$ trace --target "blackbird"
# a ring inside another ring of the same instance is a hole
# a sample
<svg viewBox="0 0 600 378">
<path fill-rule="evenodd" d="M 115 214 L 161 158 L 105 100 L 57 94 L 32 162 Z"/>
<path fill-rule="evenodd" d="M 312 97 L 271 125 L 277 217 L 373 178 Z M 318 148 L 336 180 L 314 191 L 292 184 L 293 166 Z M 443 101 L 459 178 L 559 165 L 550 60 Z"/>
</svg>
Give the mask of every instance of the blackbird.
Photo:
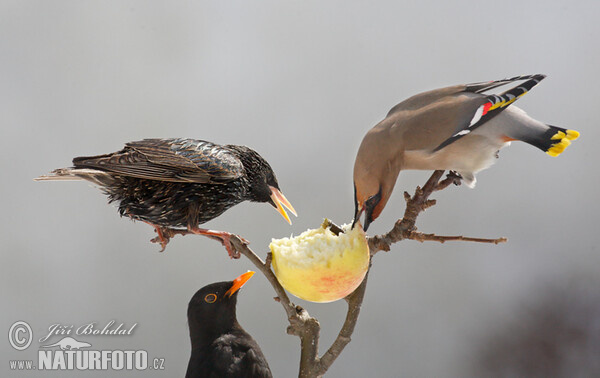
<svg viewBox="0 0 600 378">
<path fill-rule="evenodd" d="M 368 229 L 370 223 L 378 217 L 389 199 L 400 171 L 409 169 L 430 170 L 449 170 L 457 172 L 469 187 L 474 187 L 476 173 L 491 166 L 498 156 L 498 151 L 517 139 L 540 149 L 551 156 L 557 156 L 580 135 L 577 131 L 545 124 L 532 118 L 512 104 L 545 78 L 544 74 L 518 76 L 507 79 L 447 87 L 418 94 L 394 106 L 383 120 L 367 132 L 359 148 L 354 167 L 355 216 L 353 225 L 357 223 L 362 213 L 365 212 L 364 231 Z M 524 81 L 502 93 L 485 95 L 487 91 L 517 81 Z"/>
<path fill-rule="evenodd" d="M 239 324 L 236 317 L 236 306 L 238 291 L 255 272 L 249 271 L 237 277 L 234 281 L 213 283 L 204 287 L 195 293 L 188 306 L 188 321 L 192 350 L 185 378 L 206 377 L 222 378 L 227 377 L 272 377 L 272 373 L 264 356 L 257 343 Z"/>
<path fill-rule="evenodd" d="M 88 157 L 73 158 L 73 167 L 53 170 L 50 174 L 39 177 L 35 180 L 87 180 L 99 186 L 108 197 L 110 202 L 118 202 L 120 215 L 148 223 L 154 227 L 158 235 L 152 242 L 160 242 L 163 251 L 171 236 L 177 233 L 188 233 L 201 234 L 220 240 L 232 258 L 240 257 L 230 244 L 231 233 L 198 228 L 200 225 L 218 216 L 231 207 L 244 201 L 266 202 L 274 206 L 291 225 L 290 219 L 283 206 L 296 215 L 292 206 L 281 192 L 272 168 L 258 153 L 248 147 L 236 145 L 219 145 L 207 141 L 190 139 L 146 139 L 125 144 L 124 149 L 114 153 Z"/>
</svg>

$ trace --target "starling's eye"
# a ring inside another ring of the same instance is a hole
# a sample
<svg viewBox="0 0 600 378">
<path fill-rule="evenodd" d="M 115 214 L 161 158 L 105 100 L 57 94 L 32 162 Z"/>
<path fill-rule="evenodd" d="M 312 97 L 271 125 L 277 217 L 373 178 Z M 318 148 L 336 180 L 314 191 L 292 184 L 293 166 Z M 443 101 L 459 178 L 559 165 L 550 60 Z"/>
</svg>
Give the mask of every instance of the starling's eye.
<svg viewBox="0 0 600 378">
<path fill-rule="evenodd" d="M 213 303 L 217 300 L 217 296 L 214 294 L 209 294 L 205 296 L 204 300 L 208 303 Z"/>
</svg>

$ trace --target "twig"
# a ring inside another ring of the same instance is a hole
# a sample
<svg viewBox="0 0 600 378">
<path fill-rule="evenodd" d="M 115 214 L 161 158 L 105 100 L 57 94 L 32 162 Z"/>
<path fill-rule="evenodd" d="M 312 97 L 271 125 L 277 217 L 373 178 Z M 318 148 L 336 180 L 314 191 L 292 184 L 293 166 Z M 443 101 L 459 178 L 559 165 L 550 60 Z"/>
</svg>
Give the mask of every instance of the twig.
<svg viewBox="0 0 600 378">
<path fill-rule="evenodd" d="M 289 325 L 286 333 L 298 336 L 301 341 L 300 378 L 319 377 L 323 376 L 351 340 L 360 312 L 366 290 L 368 273 L 359 287 L 344 299 L 348 304 L 348 309 L 345 321 L 336 339 L 321 358 L 318 353 L 320 325 L 316 318 L 311 317 L 307 311 L 301 307 L 293 304 L 271 269 L 271 257 L 268 253 L 266 262 L 256 255 L 240 237 L 233 234 L 230 240 L 233 249 L 245 256 L 260 270 L 270 283 L 277 294 L 276 301 L 281 303 L 288 317 Z M 460 240 L 465 241 L 497 244 L 506 241 L 506 238 L 488 239 L 459 236 L 442 236 L 418 232 L 415 223 L 419 214 L 435 204 L 436 200 L 428 200 L 429 196 L 435 191 L 442 190 L 452 184 L 460 184 L 459 176 L 451 173 L 446 179 L 439 181 L 445 171 L 435 171 L 423 187 L 417 187 L 412 197 L 405 191 L 404 196 L 407 204 L 404 217 L 398 220 L 390 231 L 382 235 L 367 237 L 371 256 L 382 250 L 389 251 L 392 244 L 405 239 L 424 241 L 436 241 L 440 242 Z M 176 230 L 166 235 L 167 240 L 177 234 L 184 235 L 190 233 L 183 230 Z M 331 228 L 335 233 L 342 230 L 331 222 L 326 221 L 326 226 Z"/>
<path fill-rule="evenodd" d="M 289 325 L 286 333 L 300 337 L 301 341 L 301 351 L 300 370 L 299 377 L 314 377 L 316 369 L 319 365 L 318 350 L 318 342 L 320 331 L 320 325 L 316 318 L 311 317 L 307 311 L 301 307 L 293 304 L 271 269 L 271 253 L 267 254 L 266 263 L 252 250 L 248 247 L 248 243 L 237 235 L 232 234 L 229 240 L 234 254 L 239 253 L 247 257 L 266 278 L 274 289 L 277 295 L 274 299 L 282 305 L 288 317 Z M 183 236 L 195 233 L 182 229 L 161 229 L 161 234 L 156 238 L 151 241 L 156 242 L 161 242 L 161 235 L 165 246 L 174 235 L 181 235 Z M 354 324 L 351 328 L 353 332 Z"/>
<path fill-rule="evenodd" d="M 435 191 L 439 191 L 444 189 L 450 185 L 453 184 L 457 186 L 461 185 L 461 176 L 453 171 L 450 171 L 447 175 L 447 177 L 443 180 L 438 182 Z"/>
<path fill-rule="evenodd" d="M 351 341 L 351 337 L 354 331 L 360 312 L 366 289 L 368 277 L 368 272 L 361 285 L 352 293 L 345 298 L 348 304 L 348 310 L 345 321 L 336 339 L 327 351 L 321 358 L 316 369 L 315 376 L 322 376 L 329 368 L 341 353 L 346 346 Z"/>
<path fill-rule="evenodd" d="M 459 176 L 450 173 L 446 179 L 439 181 L 444 171 L 435 171 L 423 187 L 417 187 L 414 196 L 404 193 L 407 204 L 404 217 L 396 222 L 393 228 L 386 234 L 367 238 L 372 257 L 377 251 L 384 250 L 389 251 L 392 244 L 404 239 L 409 239 L 422 241 L 431 240 L 442 242 L 449 240 L 459 240 L 476 242 L 493 243 L 505 242 L 507 238 L 489 239 L 475 238 L 459 236 L 440 236 L 433 234 L 424 234 L 416 231 L 415 223 L 419 213 L 436 204 L 435 200 L 429 200 L 428 197 L 435 191 L 442 190 L 452 184 L 460 185 Z M 325 374 L 328 369 L 350 341 L 359 316 L 366 289 L 368 274 L 359 287 L 351 294 L 345 298 L 348 304 L 348 310 L 345 322 L 336 339 L 328 350 L 322 357 L 315 359 L 312 377 L 319 377 Z"/>
<path fill-rule="evenodd" d="M 490 243 L 497 244 L 507 242 L 507 238 L 503 237 L 494 239 L 482 238 L 469 237 L 463 236 L 444 236 L 433 234 L 425 234 L 420 232 L 416 232 L 412 231 L 407 239 L 415 240 L 420 242 L 429 241 L 437 241 L 441 243 L 448 241 L 463 241 L 485 243 Z"/>
<path fill-rule="evenodd" d="M 280 303 L 286 312 L 290 324 L 287 329 L 287 333 L 301 338 L 301 353 L 299 377 L 315 377 L 313 373 L 318 362 L 318 342 L 320 330 L 320 324 L 315 318 L 311 317 L 307 311 L 300 306 L 295 306 L 290 300 L 285 291 L 277 279 L 270 267 L 270 258 L 267 257 L 268 264 L 257 255 L 238 236 L 234 235 L 229 239 L 233 248 L 249 259 L 263 274 L 268 280 L 277 294 L 276 301 Z"/>
<path fill-rule="evenodd" d="M 437 241 L 443 243 L 446 241 L 464 241 L 496 244 L 508 241 L 504 237 L 493 239 L 478 238 L 463 236 L 441 236 L 433 234 L 425 234 L 417 231 L 415 224 L 419 214 L 435 204 L 436 200 L 428 200 L 429 196 L 435 191 L 442 190 L 453 183 L 457 184 L 457 175 L 450 173 L 446 179 L 439 181 L 445 171 L 438 170 L 434 172 L 426 183 L 423 188 L 417 187 L 415 193 L 412 197 L 405 191 L 404 196 L 407 204 L 404 217 L 397 221 L 392 229 L 384 235 L 377 235 L 369 238 L 369 244 L 372 256 L 379 251 L 389 251 L 392 244 L 405 239 L 420 241 Z"/>
<path fill-rule="evenodd" d="M 281 303 L 285 310 L 291 323 L 293 318 L 295 321 L 298 316 L 296 307 L 291 302 L 288 296 L 283 288 L 280 284 L 273 272 L 261 258 L 248 247 L 237 235 L 233 235 L 230 239 L 233 248 L 248 258 L 262 273 L 273 287 L 279 299 L 279 303 Z"/>
</svg>

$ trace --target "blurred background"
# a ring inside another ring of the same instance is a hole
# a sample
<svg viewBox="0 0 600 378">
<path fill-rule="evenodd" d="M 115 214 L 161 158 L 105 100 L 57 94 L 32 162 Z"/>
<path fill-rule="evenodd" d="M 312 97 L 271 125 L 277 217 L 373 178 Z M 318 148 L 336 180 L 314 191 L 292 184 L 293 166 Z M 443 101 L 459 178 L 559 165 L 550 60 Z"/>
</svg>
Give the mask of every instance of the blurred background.
<svg viewBox="0 0 600 378">
<path fill-rule="evenodd" d="M 494 2 L 360 1 L 224 1 L 171 2 L 155 1 L 46 1 L 0 0 L 0 74 L 2 205 L 0 271 L 3 307 L 0 328 L 5 336 L 13 322 L 24 321 L 31 325 L 34 341 L 26 351 L 15 351 L 7 341 L 0 342 L 2 376 L 43 376 L 42 372 L 10 372 L 8 359 L 37 359 L 38 341 L 52 324 L 138 323 L 132 336 L 77 336 L 97 349 L 146 350 L 150 357 L 164 358 L 165 371 L 109 372 L 108 376 L 184 376 L 190 352 L 186 315 L 187 303 L 196 290 L 208 283 L 233 279 L 253 266 L 245 259 L 231 261 L 221 245 L 204 237 L 174 237 L 164 253 L 148 241 L 156 235 L 148 225 L 123 218 L 98 190 L 85 182 L 34 182 L 32 178 L 70 164 L 72 157 L 114 152 L 126 142 L 151 137 L 185 137 L 252 146 L 272 164 L 283 192 L 300 214 L 291 227 L 268 205 L 244 202 L 205 226 L 241 234 L 264 259 L 270 240 L 317 227 L 325 216 L 340 224 L 352 221 L 352 169 L 356 151 L 365 132 L 383 118 L 391 106 L 416 93 L 453 84 L 499 79 L 521 74 L 543 73 L 549 76 L 517 104 L 536 119 L 580 131 L 583 136 L 557 159 L 519 142 L 502 151 L 495 166 L 479 174 L 477 188 L 453 187 L 434 195 L 439 203 L 418 218 L 418 230 L 446 235 L 509 238 L 505 245 L 403 241 L 375 257 L 362 313 L 351 343 L 331 368 L 328 377 L 453 377 L 598 374 L 600 259 L 596 235 L 599 179 L 595 149 L 600 136 L 597 118 L 600 24 L 599 1 L 498 3 Z M 261 345 L 276 377 L 297 376 L 300 340 L 285 333 L 287 319 L 266 279 L 256 274 L 239 296 L 238 319 Z M 403 192 L 426 182 L 429 172 L 403 172 L 381 217 L 370 227 L 370 234 L 387 232 L 404 211 Z M 293 298 L 322 323 L 321 353 L 333 342 L 345 317 L 346 303 L 314 304 Z M 107 376 L 107 372 L 62 371 L 60 376 Z"/>
</svg>

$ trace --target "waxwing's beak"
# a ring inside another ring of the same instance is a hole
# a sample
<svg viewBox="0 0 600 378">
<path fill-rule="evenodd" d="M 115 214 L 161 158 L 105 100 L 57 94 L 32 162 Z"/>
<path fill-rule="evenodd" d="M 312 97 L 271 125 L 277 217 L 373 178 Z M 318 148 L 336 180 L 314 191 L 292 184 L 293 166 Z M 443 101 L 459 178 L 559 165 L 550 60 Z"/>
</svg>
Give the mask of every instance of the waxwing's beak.
<svg viewBox="0 0 600 378">
<path fill-rule="evenodd" d="M 357 223 L 360 224 L 360 218 L 363 212 L 364 212 L 364 208 L 356 203 L 355 206 L 355 213 L 353 222 L 351 228 L 353 229 Z"/>
</svg>

